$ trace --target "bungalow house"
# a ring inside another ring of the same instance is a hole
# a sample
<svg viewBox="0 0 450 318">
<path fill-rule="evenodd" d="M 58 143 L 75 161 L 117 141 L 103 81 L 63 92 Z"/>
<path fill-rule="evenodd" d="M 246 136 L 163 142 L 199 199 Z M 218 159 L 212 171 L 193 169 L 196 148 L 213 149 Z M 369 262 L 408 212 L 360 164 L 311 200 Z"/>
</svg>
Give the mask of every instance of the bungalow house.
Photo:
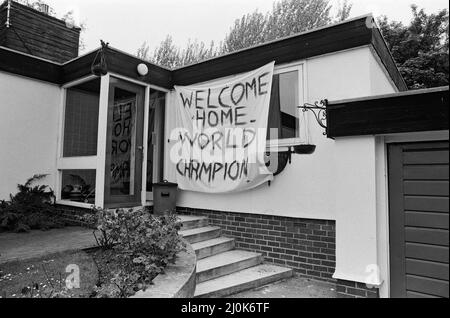
<svg viewBox="0 0 450 318">
<path fill-rule="evenodd" d="M 293 269 L 303 276 L 335 283 L 339 295 L 367 297 L 448 297 L 448 215 L 448 87 L 414 91 L 408 91 L 384 40 L 371 15 L 362 16 L 173 70 L 158 66 L 107 45 L 78 57 L 79 30 L 59 20 L 15 2 L 5 1 L 0 8 L 0 199 L 7 199 L 18 183 L 37 173 L 48 175 L 43 182 L 54 188 L 60 208 L 76 213 L 95 206 L 108 208 L 152 206 L 154 197 L 153 184 L 164 179 L 176 183 L 181 174 L 193 174 L 191 170 L 179 169 L 171 157 L 171 149 L 176 142 L 170 135 L 177 126 L 178 87 L 203 86 L 219 81 L 226 82 L 274 62 L 267 125 L 279 134 L 268 138 L 265 151 L 268 158 L 276 163 L 269 179 L 249 189 L 220 193 L 179 189 L 176 213 L 207 216 L 214 236 L 219 226 L 223 236 L 233 239 L 234 247 L 263 256 L 266 263 Z M 301 145 L 315 145 L 307 152 Z"/>
</svg>

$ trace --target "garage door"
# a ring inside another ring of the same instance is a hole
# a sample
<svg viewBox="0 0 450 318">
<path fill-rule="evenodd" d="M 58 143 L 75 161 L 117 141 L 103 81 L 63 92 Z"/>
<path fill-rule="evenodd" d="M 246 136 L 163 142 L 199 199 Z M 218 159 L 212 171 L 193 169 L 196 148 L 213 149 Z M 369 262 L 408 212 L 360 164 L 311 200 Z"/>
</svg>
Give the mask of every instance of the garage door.
<svg viewBox="0 0 450 318">
<path fill-rule="evenodd" d="M 390 285 L 391 297 L 449 297 L 449 151 L 449 142 L 428 142 L 426 143 L 392 144 L 388 147 L 389 179 L 390 262 Z"/>
</svg>

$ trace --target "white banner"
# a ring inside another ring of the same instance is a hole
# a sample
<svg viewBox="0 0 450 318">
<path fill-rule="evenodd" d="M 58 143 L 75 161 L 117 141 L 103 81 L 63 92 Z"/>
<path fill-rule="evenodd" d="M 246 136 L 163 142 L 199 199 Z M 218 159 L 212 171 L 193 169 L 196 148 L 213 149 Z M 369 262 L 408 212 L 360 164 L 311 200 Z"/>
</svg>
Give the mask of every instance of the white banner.
<svg viewBox="0 0 450 318">
<path fill-rule="evenodd" d="M 170 153 L 171 159 L 176 165 L 177 182 L 180 189 L 193 191 L 213 193 L 222 193 L 248 190 L 273 179 L 273 176 L 265 166 L 264 159 L 268 118 L 274 61 L 256 70 L 230 78 L 213 81 L 204 84 L 188 86 L 175 86 L 176 96 L 177 128 L 172 132 L 171 139 L 177 141 L 172 147 Z"/>
</svg>

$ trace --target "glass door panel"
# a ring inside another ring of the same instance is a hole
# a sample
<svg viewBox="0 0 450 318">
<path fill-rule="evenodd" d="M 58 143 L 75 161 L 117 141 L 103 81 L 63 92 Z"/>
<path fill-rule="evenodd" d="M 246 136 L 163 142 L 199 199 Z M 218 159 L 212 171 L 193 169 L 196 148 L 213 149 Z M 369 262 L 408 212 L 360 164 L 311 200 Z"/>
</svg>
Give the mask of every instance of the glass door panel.
<svg viewBox="0 0 450 318">
<path fill-rule="evenodd" d="M 147 161 L 147 168 L 146 177 L 147 175 L 146 189 L 147 193 L 152 193 L 152 186 L 153 182 L 158 182 L 162 180 L 163 175 L 162 166 L 163 168 L 164 144 L 164 123 L 165 101 L 166 93 L 157 90 L 151 89 L 150 92 L 149 108 L 148 127 Z M 146 198 L 149 198 L 148 194 Z"/>
<path fill-rule="evenodd" d="M 132 206 L 141 205 L 143 142 L 143 128 L 144 88 L 115 78 L 111 77 L 110 85 L 108 109 L 108 120 L 105 183 L 105 206 L 110 207 Z"/>
</svg>

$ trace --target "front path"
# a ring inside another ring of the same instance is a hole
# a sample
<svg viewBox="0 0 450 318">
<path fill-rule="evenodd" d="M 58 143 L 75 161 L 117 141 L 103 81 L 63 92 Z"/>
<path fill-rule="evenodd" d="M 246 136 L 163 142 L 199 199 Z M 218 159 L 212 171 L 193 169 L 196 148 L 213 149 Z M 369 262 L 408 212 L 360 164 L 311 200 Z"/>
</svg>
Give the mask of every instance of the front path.
<svg viewBox="0 0 450 318">
<path fill-rule="evenodd" d="M 47 230 L 49 231 L 34 230 L 28 233 L 4 233 L 0 234 L 0 264 L 7 262 L 19 260 L 26 260 L 55 253 L 79 250 L 97 246 L 92 229 L 77 227 L 64 227 L 66 228 Z"/>
</svg>

